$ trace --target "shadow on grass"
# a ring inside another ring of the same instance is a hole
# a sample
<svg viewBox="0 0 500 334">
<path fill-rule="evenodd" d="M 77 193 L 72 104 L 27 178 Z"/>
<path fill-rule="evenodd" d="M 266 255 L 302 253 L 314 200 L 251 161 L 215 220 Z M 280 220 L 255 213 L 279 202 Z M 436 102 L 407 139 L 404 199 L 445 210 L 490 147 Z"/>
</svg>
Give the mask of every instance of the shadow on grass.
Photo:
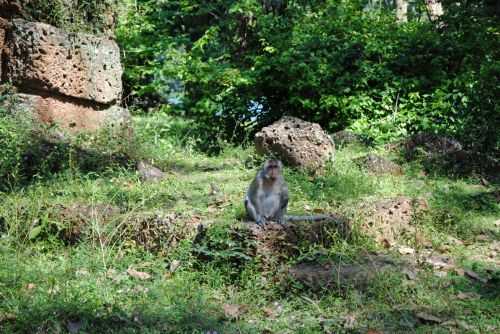
<svg viewBox="0 0 500 334">
<path fill-rule="evenodd" d="M 56 143 L 40 139 L 34 143 L 22 157 L 22 162 L 19 168 L 19 176 L 14 182 L 8 183 L 6 179 L 0 183 L 0 189 L 11 191 L 15 191 L 28 186 L 34 182 L 38 182 L 42 179 L 50 183 L 52 178 L 59 173 L 69 169 L 76 169 L 84 175 L 96 175 L 99 173 L 103 173 L 113 168 L 133 168 L 135 160 L 125 151 L 110 151 L 95 149 L 83 149 L 68 143 Z"/>
<path fill-rule="evenodd" d="M 242 333 L 241 328 L 237 329 L 232 325 L 224 322 L 223 315 L 204 305 L 189 304 L 159 305 L 155 303 L 156 310 L 151 310 L 151 306 L 147 305 L 148 310 L 144 310 L 138 305 L 133 312 L 128 312 L 111 305 L 103 305 L 94 309 L 81 303 L 75 302 L 64 304 L 57 304 L 50 301 L 42 305 L 23 305 L 19 310 L 15 318 L 0 323 L 0 330 L 4 333 L 53 333 L 66 332 L 75 333 L 79 332 L 100 333 L 206 333 L 210 331 L 221 333 Z M 255 332 L 248 329 L 242 332 L 250 333 Z"/>
<path fill-rule="evenodd" d="M 468 192 L 462 189 L 454 188 L 450 189 L 436 189 L 434 192 L 434 199 L 440 206 L 447 207 L 452 207 L 464 214 L 468 212 L 487 214 L 496 214 L 500 215 L 500 190 L 490 191 L 484 190 L 477 192 Z"/>
</svg>

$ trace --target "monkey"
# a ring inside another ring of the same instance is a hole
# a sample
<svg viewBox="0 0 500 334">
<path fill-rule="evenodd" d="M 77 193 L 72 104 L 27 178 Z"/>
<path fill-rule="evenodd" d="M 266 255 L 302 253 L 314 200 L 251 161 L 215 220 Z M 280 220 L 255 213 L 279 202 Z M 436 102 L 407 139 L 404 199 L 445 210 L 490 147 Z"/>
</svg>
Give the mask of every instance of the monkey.
<svg viewBox="0 0 500 334">
<path fill-rule="evenodd" d="M 333 220 L 333 216 L 329 215 L 317 215 L 295 216 L 286 215 L 289 198 L 288 187 L 282 173 L 283 169 L 283 165 L 280 160 L 272 159 L 266 161 L 253 180 L 250 185 L 245 196 L 244 203 L 248 216 L 260 226 L 272 221 L 276 222 L 283 225 L 287 222 L 307 221 L 312 222 L 326 220 Z"/>
<path fill-rule="evenodd" d="M 274 221 L 284 225 L 284 215 L 286 211 L 288 203 L 288 187 L 282 174 L 283 166 L 281 160 L 272 159 L 266 161 L 251 183 L 245 196 L 244 203 L 248 216 L 259 225 L 263 225 L 270 221 Z"/>
</svg>

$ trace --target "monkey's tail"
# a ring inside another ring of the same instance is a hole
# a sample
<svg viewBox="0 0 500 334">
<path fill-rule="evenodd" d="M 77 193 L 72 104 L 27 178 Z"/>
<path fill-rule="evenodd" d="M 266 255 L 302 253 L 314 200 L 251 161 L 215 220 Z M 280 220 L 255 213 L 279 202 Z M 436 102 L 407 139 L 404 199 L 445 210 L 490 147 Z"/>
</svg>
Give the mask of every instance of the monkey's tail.
<svg viewBox="0 0 500 334">
<path fill-rule="evenodd" d="M 308 222 L 325 221 L 338 221 L 339 219 L 338 217 L 331 215 L 322 214 L 318 215 L 285 215 L 285 221 L 288 222 L 297 222 L 304 221 Z"/>
</svg>

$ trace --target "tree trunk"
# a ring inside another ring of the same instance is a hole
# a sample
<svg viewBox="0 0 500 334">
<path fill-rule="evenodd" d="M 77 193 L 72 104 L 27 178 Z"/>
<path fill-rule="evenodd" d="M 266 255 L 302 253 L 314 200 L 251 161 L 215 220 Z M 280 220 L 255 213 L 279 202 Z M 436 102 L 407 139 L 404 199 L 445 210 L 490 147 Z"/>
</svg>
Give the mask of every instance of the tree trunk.
<svg viewBox="0 0 500 334">
<path fill-rule="evenodd" d="M 407 14 L 408 8 L 408 1 L 406 0 L 396 0 L 396 14 L 397 22 L 402 23 L 407 22 L 408 20 Z"/>
<path fill-rule="evenodd" d="M 435 21 L 444 13 L 442 5 L 440 1 L 438 0 L 425 0 L 425 2 L 430 21 L 434 22 Z"/>
</svg>

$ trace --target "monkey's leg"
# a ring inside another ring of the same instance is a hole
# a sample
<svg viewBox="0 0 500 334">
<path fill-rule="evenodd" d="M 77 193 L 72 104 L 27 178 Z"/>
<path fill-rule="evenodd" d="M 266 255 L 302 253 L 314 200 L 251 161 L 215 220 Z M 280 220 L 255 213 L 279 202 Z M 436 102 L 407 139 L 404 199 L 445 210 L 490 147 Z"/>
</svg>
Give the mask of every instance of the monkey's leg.
<svg viewBox="0 0 500 334">
<path fill-rule="evenodd" d="M 246 197 L 244 202 L 247 213 L 253 221 L 254 221 L 259 225 L 264 225 L 265 223 L 264 219 L 257 213 L 257 211 L 254 206 L 248 198 L 247 199 Z"/>
</svg>

